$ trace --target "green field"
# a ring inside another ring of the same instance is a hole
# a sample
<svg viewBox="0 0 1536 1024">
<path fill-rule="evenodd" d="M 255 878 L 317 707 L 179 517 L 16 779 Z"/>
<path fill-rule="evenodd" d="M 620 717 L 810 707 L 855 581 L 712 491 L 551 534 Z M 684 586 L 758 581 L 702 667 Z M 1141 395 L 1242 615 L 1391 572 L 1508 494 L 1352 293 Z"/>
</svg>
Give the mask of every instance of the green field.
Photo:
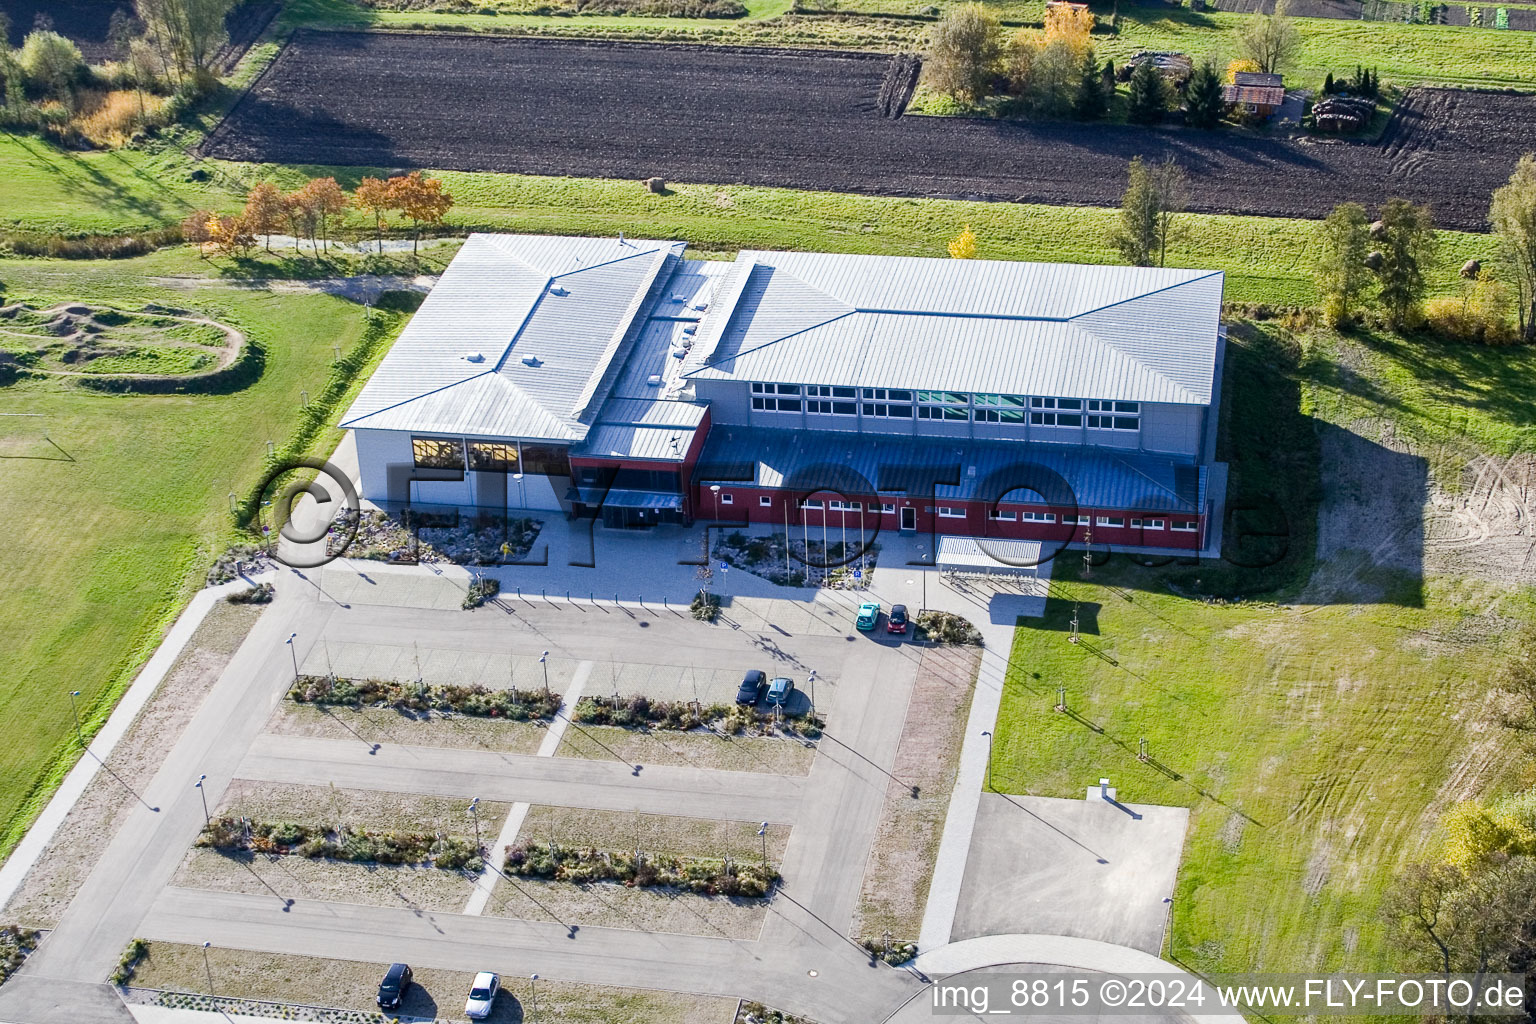
<svg viewBox="0 0 1536 1024">
<path fill-rule="evenodd" d="M 1022 204 L 886 198 L 739 186 L 673 185 L 672 195 L 654 195 L 635 182 L 479 173 L 439 172 L 458 202 L 448 218 L 453 227 L 509 231 L 689 239 L 692 251 L 727 255 L 740 248 L 793 249 L 944 256 L 946 243 L 967 223 L 978 233 L 980 257 L 1102 263 L 1119 261 L 1107 240 L 1116 211 Z M 199 205 L 230 212 L 238 207 L 240 186 L 269 176 L 291 188 L 310 175 L 334 175 L 345 187 L 377 169 L 321 167 L 264 167 L 206 162 L 229 187 L 185 182 L 193 165 L 182 156 L 151 156 L 135 151 L 107 154 L 70 154 L 32 139 L 0 136 L 0 177 L 54 182 L 53 192 L 40 189 L 38 203 L 11 189 L 0 194 L 0 222 L 35 230 L 128 231 L 177 220 Z M 1314 298 L 1309 274 L 1318 230 L 1314 222 L 1291 219 L 1189 215 L 1187 235 L 1170 249 L 1169 264 L 1226 270 L 1229 301 L 1308 305 Z M 1443 293 L 1456 289 L 1456 270 L 1468 259 L 1495 260 L 1495 246 L 1489 236 L 1447 231 L 1441 234 L 1442 261 L 1432 286 Z M 351 230 L 366 237 L 372 228 L 356 216 Z M 96 183 L 92 189 L 74 190 L 70 183 L 86 177 Z M 176 185 L 156 185 L 155 168 Z"/>
<path fill-rule="evenodd" d="M 258 482 L 269 437 L 280 444 L 292 438 L 299 423 L 300 391 L 320 395 L 331 369 L 334 342 L 347 352 L 365 335 L 362 308 L 331 296 L 213 288 L 180 291 L 155 285 L 148 277 L 194 270 L 198 261 L 186 250 L 113 263 L 5 260 L 0 267 L 9 297 L 46 305 L 66 300 L 132 307 L 151 301 L 197 309 L 243 330 L 266 354 L 261 379 L 230 394 L 137 396 L 99 394 L 49 382 L 24 381 L 5 388 L 0 429 L 0 516 L 9 524 L 6 548 L 7 584 L 0 592 L 0 634 L 8 639 L 11 666 L 0 727 L 11 738 L 0 753 L 0 855 L 6 854 L 78 754 L 68 693 L 79 689 L 88 734 L 105 719 L 121 692 L 200 581 L 211 559 L 232 536 L 228 494 L 246 492 Z M 328 426 L 310 446 L 328 452 L 341 434 Z"/>
<path fill-rule="evenodd" d="M 286 25 L 349 28 L 429 29 L 520 34 L 578 35 L 778 46 L 849 46 L 887 50 L 920 48 L 933 8 L 943 10 L 963 0 L 806 0 L 802 7 L 817 13 L 790 13 L 792 5 L 772 0 L 748 4 L 748 16 L 737 20 L 559 15 L 373 11 L 345 0 L 295 0 L 284 13 Z M 1358 63 L 1379 68 L 1383 82 L 1404 86 L 1425 83 L 1536 89 L 1536 33 L 1510 30 L 1305 18 L 1296 20 L 1303 39 L 1302 49 L 1286 72 L 1290 83 L 1317 88 L 1327 73 L 1352 73 Z M 1163 3 L 1137 4 L 1114 4 L 1120 19 L 1118 32 L 1093 37 L 1100 56 L 1120 61 L 1140 49 L 1175 50 L 1222 64 L 1236 55 L 1235 33 L 1255 16 L 1214 11 L 1197 12 Z M 1040 24 L 1045 0 L 1005 0 L 992 4 L 1007 25 Z M 1098 2 L 1095 13 L 1107 25 L 1112 7 Z M 533 5 L 501 4 L 513 12 Z"/>
<path fill-rule="evenodd" d="M 1526 734 L 1502 726 L 1492 709 L 1490 680 L 1512 629 L 1536 617 L 1536 590 L 1465 573 L 1420 573 L 1378 565 L 1362 550 L 1313 559 L 1313 517 L 1293 508 L 1293 550 L 1280 575 L 1209 566 L 1149 570 L 1115 558 L 1085 578 L 1079 558 L 1058 558 L 1045 619 L 1017 630 L 992 767 L 994 786 L 1005 791 L 1074 798 L 1099 777 L 1110 777 L 1123 801 L 1188 806 L 1192 816 L 1172 911 L 1168 954 L 1200 971 L 1391 970 L 1405 966 L 1379 907 L 1401 866 L 1430 853 L 1439 817 L 1460 799 L 1529 787 L 1536 779 Z M 1229 357 L 1229 416 L 1224 444 L 1239 492 L 1305 496 L 1330 473 L 1316 439 L 1364 423 L 1387 424 L 1399 443 L 1425 458 L 1431 483 L 1454 490 L 1468 455 L 1479 450 L 1506 456 L 1536 449 L 1536 351 L 1466 348 L 1413 339 L 1311 337 L 1298 349 L 1271 335 L 1245 331 Z M 1202 602 L 1180 594 L 1226 590 L 1246 576 L 1252 583 L 1282 583 L 1280 601 Z M 1066 642 L 1075 609 L 1085 634 L 1079 647 Z M 1372 549 L 1382 538 L 1363 530 L 1358 545 Z M 1071 713 L 1053 711 L 1061 686 Z M 1136 758 L 1143 737 L 1153 761 Z"/>
</svg>

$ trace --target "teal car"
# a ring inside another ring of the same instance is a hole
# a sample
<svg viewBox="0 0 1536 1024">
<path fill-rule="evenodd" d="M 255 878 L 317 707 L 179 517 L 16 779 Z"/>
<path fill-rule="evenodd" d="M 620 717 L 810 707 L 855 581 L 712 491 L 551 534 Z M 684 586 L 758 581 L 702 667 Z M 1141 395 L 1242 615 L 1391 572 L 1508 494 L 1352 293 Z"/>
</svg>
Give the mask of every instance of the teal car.
<svg viewBox="0 0 1536 1024">
<path fill-rule="evenodd" d="M 860 605 L 856 622 L 856 628 L 862 631 L 871 631 L 875 628 L 880 612 L 880 604 L 876 602 L 865 602 Z"/>
</svg>

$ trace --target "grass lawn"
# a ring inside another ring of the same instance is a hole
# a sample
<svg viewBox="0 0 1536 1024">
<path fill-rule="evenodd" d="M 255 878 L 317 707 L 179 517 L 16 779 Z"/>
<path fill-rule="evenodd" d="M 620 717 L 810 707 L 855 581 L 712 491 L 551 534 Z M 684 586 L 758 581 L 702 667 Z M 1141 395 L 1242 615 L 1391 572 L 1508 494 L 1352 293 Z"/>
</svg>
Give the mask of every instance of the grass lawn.
<svg viewBox="0 0 1536 1024">
<path fill-rule="evenodd" d="M 688 239 L 692 252 L 731 255 L 739 248 L 799 249 L 943 256 L 947 242 L 967 223 L 977 232 L 982 258 L 1109 263 L 1119 260 L 1107 241 L 1116 210 L 1035 205 L 876 197 L 737 186 L 673 185 L 673 195 L 652 195 L 636 182 L 437 171 L 457 201 L 449 224 L 467 229 L 674 238 Z M 192 165 L 185 157 L 130 151 L 100 154 L 70 154 L 34 139 L 0 136 L 0 177 L 43 182 L 33 200 L 11 189 L 0 194 L 0 222 L 38 230 L 125 232 L 177 220 L 198 206 L 229 212 L 239 207 L 241 186 L 269 177 L 291 189 L 311 175 L 334 175 L 346 188 L 379 169 L 308 166 L 257 166 L 203 161 L 225 185 L 186 182 Z M 1315 296 L 1309 275 L 1319 228 L 1307 220 L 1203 215 L 1187 215 L 1188 233 L 1170 251 L 1169 264 L 1226 270 L 1228 301 L 1309 304 Z M 1436 292 L 1456 289 L 1456 270 L 1469 258 L 1496 261 L 1496 244 L 1486 235 L 1442 232 L 1440 267 L 1431 279 Z M 276 264 L 268 272 L 285 276 L 316 271 Z M 187 264 L 187 257 L 157 254 L 146 259 Z M 365 236 L 371 232 L 356 214 L 352 229 Z M 0 262 L 0 283 L 9 284 L 8 263 Z M 251 277 L 258 267 L 220 271 Z"/>
<path fill-rule="evenodd" d="M 1424 576 L 1374 566 L 1364 554 L 1313 560 L 1314 517 L 1304 512 L 1293 520 L 1292 553 L 1282 565 L 1249 581 L 1282 586 L 1280 602 L 1204 602 L 1179 595 L 1235 587 L 1245 572 L 1231 567 L 1143 568 L 1118 557 L 1085 578 L 1077 558 L 1059 559 L 1045 618 L 1017 630 L 992 764 L 994 785 L 1004 791 L 1077 799 L 1098 777 L 1109 776 L 1124 801 L 1189 806 L 1192 816 L 1171 917 L 1170 955 L 1201 971 L 1391 970 L 1402 965 L 1380 910 L 1382 896 L 1404 863 L 1426 856 L 1440 816 L 1460 799 L 1530 786 L 1536 779 L 1527 739 L 1497 723 L 1488 683 L 1511 627 L 1536 617 L 1536 589 L 1432 571 Z M 1319 337 L 1303 343 L 1287 366 L 1273 333 L 1244 329 L 1229 358 L 1227 444 L 1236 492 L 1309 495 L 1329 468 L 1308 439 L 1365 421 L 1390 423 L 1410 450 L 1428 457 L 1432 483 L 1453 488 L 1470 449 L 1505 455 L 1536 450 L 1536 355 L 1524 349 L 1461 348 L 1423 340 Z M 1065 640 L 1075 608 L 1083 625 L 1082 645 Z M 1054 712 L 1058 687 L 1064 687 L 1070 714 Z M 1140 739 L 1148 739 L 1151 763 L 1136 758 Z M 1442 448 L 1460 454 L 1437 465 Z M 1359 536 L 1362 549 L 1380 538 Z"/>
<path fill-rule="evenodd" d="M 0 726 L 11 739 L 0 752 L 0 853 L 7 852 L 78 754 L 68 692 L 79 689 L 88 733 L 100 724 L 231 534 L 228 493 L 245 493 L 259 478 L 268 437 L 282 445 L 299 425 L 300 391 L 321 394 L 331 367 L 334 341 L 345 355 L 365 334 L 362 308 L 331 296 L 228 289 L 175 290 L 153 284 L 148 276 L 197 262 L 182 249 L 120 262 L 5 261 L 0 268 L 10 298 L 45 304 L 69 300 L 132 306 L 151 301 L 192 308 L 240 328 L 265 351 L 265 373 L 251 386 L 228 394 L 135 396 L 94 393 L 53 382 L 23 382 L 4 388 L 0 441 L 0 515 L 8 523 L 9 583 L 0 593 L 0 634 L 8 638 L 11 660 Z M 311 446 L 329 452 L 341 434 L 327 425 Z M 404 320 L 390 314 L 390 330 Z"/>
</svg>

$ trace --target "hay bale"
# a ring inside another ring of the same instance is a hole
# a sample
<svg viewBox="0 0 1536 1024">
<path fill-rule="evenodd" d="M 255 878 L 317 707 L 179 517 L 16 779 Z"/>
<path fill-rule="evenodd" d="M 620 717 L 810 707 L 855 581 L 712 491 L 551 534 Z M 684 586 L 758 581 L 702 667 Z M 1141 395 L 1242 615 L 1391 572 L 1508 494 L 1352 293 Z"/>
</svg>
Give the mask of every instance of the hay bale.
<svg viewBox="0 0 1536 1024">
<path fill-rule="evenodd" d="M 1371 237 L 1376 238 L 1383 237 L 1386 231 L 1384 221 L 1378 220 L 1371 223 L 1369 229 Z"/>
<path fill-rule="evenodd" d="M 1383 262 L 1384 257 L 1380 250 L 1370 252 L 1363 260 L 1365 267 L 1373 271 L 1379 270 Z"/>
<path fill-rule="evenodd" d="M 658 177 L 651 177 L 644 180 L 644 183 L 649 192 L 656 194 L 665 194 L 667 190 L 665 179 Z"/>
<path fill-rule="evenodd" d="M 1480 273 L 1482 268 L 1479 260 L 1475 259 L 1470 259 L 1464 264 L 1460 270 L 1460 276 L 1465 279 L 1476 279 Z"/>
</svg>

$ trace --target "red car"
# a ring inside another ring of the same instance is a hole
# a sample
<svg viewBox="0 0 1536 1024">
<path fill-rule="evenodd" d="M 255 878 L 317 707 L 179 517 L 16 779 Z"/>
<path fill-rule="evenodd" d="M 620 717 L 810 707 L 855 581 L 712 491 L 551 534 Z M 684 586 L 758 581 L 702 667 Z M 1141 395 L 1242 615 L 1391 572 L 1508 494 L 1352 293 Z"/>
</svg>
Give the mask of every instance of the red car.
<svg viewBox="0 0 1536 1024">
<path fill-rule="evenodd" d="M 906 634 L 908 627 L 908 615 L 905 605 L 898 604 L 892 606 L 888 616 L 887 625 L 887 632 L 893 634 Z"/>
</svg>

